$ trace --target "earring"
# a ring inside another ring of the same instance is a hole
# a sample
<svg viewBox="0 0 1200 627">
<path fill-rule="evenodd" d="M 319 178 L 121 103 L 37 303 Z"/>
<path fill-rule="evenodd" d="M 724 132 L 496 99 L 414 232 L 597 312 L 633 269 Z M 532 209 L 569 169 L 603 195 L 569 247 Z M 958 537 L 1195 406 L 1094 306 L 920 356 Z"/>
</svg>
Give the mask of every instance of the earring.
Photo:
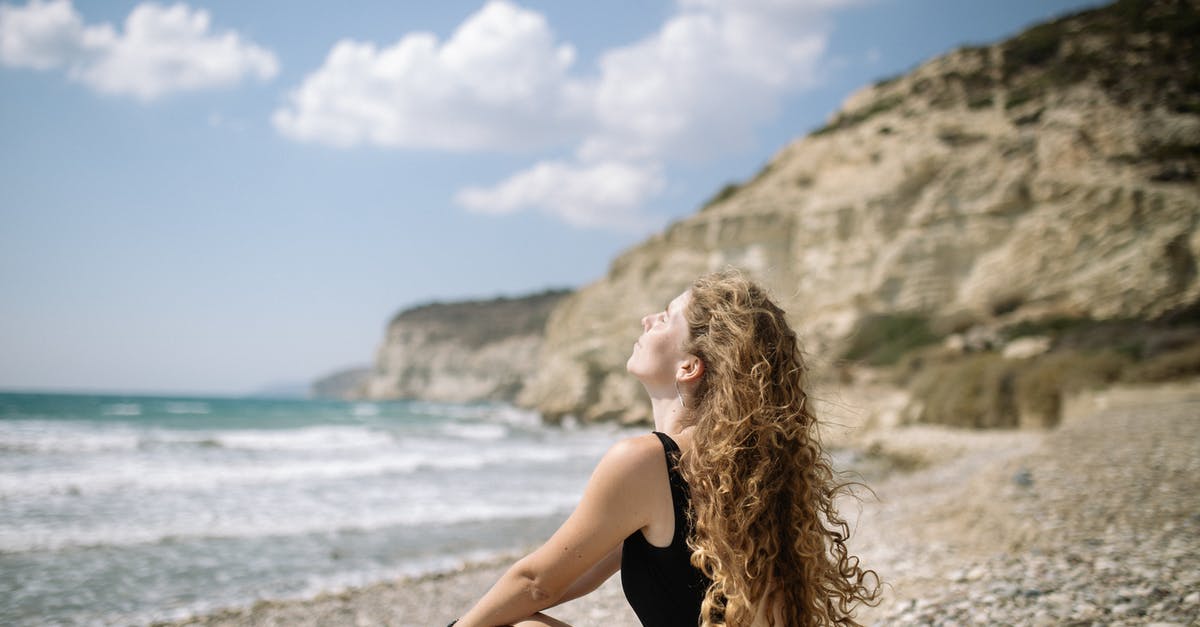
<svg viewBox="0 0 1200 627">
<path fill-rule="evenodd" d="M 678 381 L 675 381 L 675 387 L 680 403 L 683 408 L 686 408 L 686 404 L 685 404 L 679 389 L 678 385 Z"/>
</svg>

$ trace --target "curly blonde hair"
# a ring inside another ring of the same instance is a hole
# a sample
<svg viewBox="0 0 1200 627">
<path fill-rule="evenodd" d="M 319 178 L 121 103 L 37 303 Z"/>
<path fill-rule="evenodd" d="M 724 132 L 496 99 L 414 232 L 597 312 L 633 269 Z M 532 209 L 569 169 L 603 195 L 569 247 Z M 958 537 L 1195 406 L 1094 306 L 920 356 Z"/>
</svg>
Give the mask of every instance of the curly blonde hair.
<svg viewBox="0 0 1200 627">
<path fill-rule="evenodd" d="M 764 289 L 734 269 L 703 276 L 694 282 L 685 315 L 690 333 L 683 349 L 701 359 L 706 370 L 688 402 L 695 426 L 692 449 L 682 460 L 681 470 L 692 491 L 692 533 L 688 539 L 693 564 L 712 580 L 701 607 L 702 625 L 750 626 L 761 603 L 770 625 L 780 616 L 787 626 L 843 624 L 857 625 L 852 613 L 858 603 L 878 604 L 880 579 L 874 571 L 863 569 L 845 547 L 850 528 L 834 507 L 834 499 L 852 484 L 839 482 L 815 433 L 815 418 L 805 393 L 806 369 L 797 335 L 787 323 L 784 311 L 771 301 Z"/>
</svg>

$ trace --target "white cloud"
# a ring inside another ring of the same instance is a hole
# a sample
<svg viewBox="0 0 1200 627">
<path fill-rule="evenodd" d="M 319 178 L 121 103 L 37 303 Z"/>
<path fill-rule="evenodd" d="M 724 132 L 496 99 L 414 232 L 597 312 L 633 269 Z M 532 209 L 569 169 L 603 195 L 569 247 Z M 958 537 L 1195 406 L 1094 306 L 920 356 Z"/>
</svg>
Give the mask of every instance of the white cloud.
<svg viewBox="0 0 1200 627">
<path fill-rule="evenodd" d="M 85 40 L 95 41 L 102 34 L 98 31 L 87 32 L 80 18 L 67 0 L 53 0 L 48 3 L 34 0 L 27 7 L 16 7 L 0 3 L 0 60 L 4 65 L 44 70 L 67 64 L 85 53 Z"/>
<path fill-rule="evenodd" d="M 780 15 L 803 13 L 812 14 L 862 4 L 864 0 L 680 0 L 676 3 L 683 8 L 699 8 L 712 10 L 727 9 L 760 12 L 774 12 Z"/>
<path fill-rule="evenodd" d="M 473 188 L 457 195 L 458 203 L 474 210 L 502 208 L 506 213 L 530 207 L 550 212 L 577 226 L 610 226 L 650 225 L 650 221 L 637 219 L 642 204 L 662 190 L 661 163 L 674 159 L 699 159 L 745 147 L 753 141 L 753 128 L 775 116 L 782 94 L 813 83 L 825 45 L 827 24 L 821 12 L 850 2 L 846 0 L 787 1 L 783 0 L 683 0 L 678 11 L 657 32 L 633 44 L 608 51 L 600 57 L 598 78 L 579 82 L 576 93 L 588 95 L 593 116 L 586 131 L 577 139 L 576 163 L 541 163 L 487 189 Z M 588 200 L 590 195 L 616 189 L 622 198 L 620 213 Z M 622 176 L 637 173 L 644 163 L 655 164 L 653 184 L 631 184 L 637 179 Z M 598 169 L 587 164 L 600 162 L 607 167 Z"/>
<path fill-rule="evenodd" d="M 491 188 L 467 188 L 458 193 L 455 201 L 473 211 L 494 214 L 506 214 L 529 208 L 535 208 L 577 227 L 602 227 L 640 231 L 655 225 L 636 211 L 646 198 L 661 192 L 664 183 L 658 168 L 613 161 L 577 166 L 545 160 Z"/>
<path fill-rule="evenodd" d="M 146 102 L 176 91 L 195 90 L 232 85 L 247 77 L 268 79 L 278 74 L 278 62 L 273 52 L 243 40 L 236 32 L 211 33 L 209 12 L 179 4 L 167 7 L 152 3 L 138 4 L 126 19 L 123 33 L 118 33 L 111 24 L 86 25 L 69 0 L 33 0 L 24 7 L 0 5 L 0 60 L 4 65 L 42 70 L 65 68 L 69 77 L 105 93 L 133 96 Z"/>
<path fill-rule="evenodd" d="M 585 158 L 610 158 L 623 156 L 696 159 L 744 147 L 752 140 L 754 127 L 775 116 L 781 96 L 787 91 L 811 83 L 825 44 L 824 21 L 807 3 L 764 2 L 688 2 L 654 34 L 637 43 L 605 53 L 600 60 L 601 75 L 594 92 L 597 126 L 583 141 L 578 153 Z"/>
<path fill-rule="evenodd" d="M 543 15 L 502 0 L 493 0 L 466 20 L 444 44 L 426 32 L 409 34 L 387 48 L 346 40 L 335 45 L 324 64 L 305 79 L 273 117 L 276 128 L 287 137 L 347 147 L 367 143 L 390 147 L 453 150 L 523 151 L 549 146 L 574 148 L 573 158 L 541 162 L 493 185 L 465 188 L 455 197 L 458 204 L 478 212 L 507 213 L 528 209 L 544 211 L 577 226 L 625 227 L 636 223 L 642 205 L 664 188 L 663 171 L 671 161 L 703 159 L 752 145 L 756 128 L 776 115 L 784 94 L 815 83 L 826 42 L 829 11 L 861 0 L 679 0 L 675 14 L 644 39 L 602 53 L 593 72 L 573 72 L 574 51 L 569 45 L 557 42 Z"/>
<path fill-rule="evenodd" d="M 577 106 L 583 102 L 565 76 L 574 60 L 574 48 L 557 44 L 544 16 L 501 0 L 490 2 L 464 22 L 444 44 L 430 33 L 412 33 L 386 48 L 344 39 L 333 47 L 321 68 L 309 75 L 290 96 L 288 104 L 273 114 L 275 128 L 288 137 L 345 146 L 367 143 L 391 147 L 455 150 L 529 150 L 568 136 L 582 116 Z"/>
</svg>

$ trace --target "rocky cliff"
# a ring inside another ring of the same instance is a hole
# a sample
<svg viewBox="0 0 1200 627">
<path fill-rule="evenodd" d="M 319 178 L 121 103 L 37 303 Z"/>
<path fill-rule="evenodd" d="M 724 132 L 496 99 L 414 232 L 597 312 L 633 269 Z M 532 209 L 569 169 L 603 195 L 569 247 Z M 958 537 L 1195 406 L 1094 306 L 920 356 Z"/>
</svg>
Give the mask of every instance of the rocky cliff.
<svg viewBox="0 0 1200 627">
<path fill-rule="evenodd" d="M 372 372 L 371 368 L 348 368 L 331 373 L 317 380 L 310 384 L 309 393 L 310 398 L 348 400 L 362 398 L 365 394 L 365 386 Z"/>
<path fill-rule="evenodd" d="M 408 398 L 452 402 L 487 400 L 513 401 L 522 389 L 525 381 L 534 371 L 542 344 L 543 332 L 548 314 L 568 292 L 561 290 L 552 290 L 524 297 L 423 305 L 398 313 L 388 325 L 386 336 L 377 353 L 374 367 L 363 388 L 363 397 L 374 399 L 393 399 Z"/>
<path fill-rule="evenodd" d="M 963 48 L 926 63 L 906 76 L 879 82 L 852 95 L 824 127 L 782 149 L 754 180 L 725 188 L 701 210 L 618 256 L 607 276 L 564 299 L 549 318 L 541 361 L 518 399 L 552 420 L 571 413 L 585 420 L 647 418 L 639 387 L 622 369 L 644 313 L 658 309 L 700 274 L 732 263 L 764 282 L 789 312 L 818 368 L 844 349 L 848 334 L 868 315 L 912 313 L 966 327 L 1058 315 L 1103 319 L 1153 317 L 1200 299 L 1196 260 L 1200 250 L 1200 61 L 1200 20 L 1195 0 L 1145 2 L 1124 1 L 1036 27 L 997 45 Z"/>
</svg>

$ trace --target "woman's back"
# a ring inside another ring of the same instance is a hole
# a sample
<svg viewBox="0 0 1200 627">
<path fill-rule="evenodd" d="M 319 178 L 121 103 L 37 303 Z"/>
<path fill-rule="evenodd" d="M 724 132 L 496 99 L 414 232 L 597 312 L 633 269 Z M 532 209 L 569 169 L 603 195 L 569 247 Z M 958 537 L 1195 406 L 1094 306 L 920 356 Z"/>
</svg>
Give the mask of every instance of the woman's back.
<svg viewBox="0 0 1200 627">
<path fill-rule="evenodd" d="M 621 569 L 622 584 L 628 601 L 643 624 L 651 627 L 680 625 L 693 626 L 698 623 L 701 602 L 710 581 L 690 563 L 691 552 L 686 540 L 690 532 L 688 509 L 690 500 L 689 490 L 678 470 L 680 447 L 670 436 L 660 432 L 654 432 L 661 443 L 667 471 L 658 477 L 647 477 L 647 481 L 664 482 L 669 486 L 671 505 L 669 517 L 658 516 L 647 527 L 632 533 L 623 543 Z M 660 536 L 661 531 L 651 527 L 661 527 L 666 520 L 671 533 L 667 544 L 654 544 L 648 539 L 646 531 L 651 531 L 651 537 Z"/>
</svg>

